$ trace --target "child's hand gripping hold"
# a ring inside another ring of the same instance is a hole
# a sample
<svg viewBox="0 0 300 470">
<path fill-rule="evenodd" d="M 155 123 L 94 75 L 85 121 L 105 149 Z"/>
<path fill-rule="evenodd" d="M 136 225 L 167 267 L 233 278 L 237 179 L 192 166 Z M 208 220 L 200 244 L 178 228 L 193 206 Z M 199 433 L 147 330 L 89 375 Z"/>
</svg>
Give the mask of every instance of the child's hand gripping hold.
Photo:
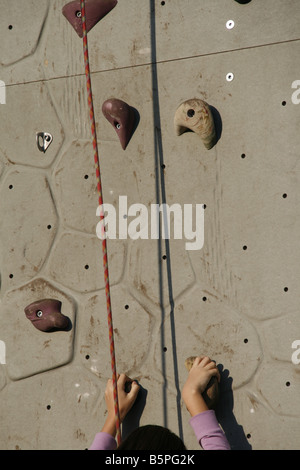
<svg viewBox="0 0 300 470">
<path fill-rule="evenodd" d="M 196 357 L 191 368 L 190 369 L 188 377 L 182 391 L 182 398 L 191 416 L 193 416 L 209 409 L 209 408 L 203 396 L 207 386 L 212 377 L 216 377 L 217 381 L 220 382 L 220 375 L 215 362 L 208 357 Z"/>
</svg>

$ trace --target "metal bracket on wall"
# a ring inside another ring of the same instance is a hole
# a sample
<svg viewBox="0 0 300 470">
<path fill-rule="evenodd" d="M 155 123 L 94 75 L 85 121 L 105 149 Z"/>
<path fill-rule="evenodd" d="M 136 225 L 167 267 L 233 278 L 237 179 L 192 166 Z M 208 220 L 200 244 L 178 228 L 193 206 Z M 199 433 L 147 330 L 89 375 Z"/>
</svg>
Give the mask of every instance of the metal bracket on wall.
<svg viewBox="0 0 300 470">
<path fill-rule="evenodd" d="M 36 140 L 38 148 L 40 151 L 45 153 L 48 148 L 52 142 L 53 141 L 53 137 L 50 133 L 46 132 L 40 132 L 36 134 Z"/>
</svg>

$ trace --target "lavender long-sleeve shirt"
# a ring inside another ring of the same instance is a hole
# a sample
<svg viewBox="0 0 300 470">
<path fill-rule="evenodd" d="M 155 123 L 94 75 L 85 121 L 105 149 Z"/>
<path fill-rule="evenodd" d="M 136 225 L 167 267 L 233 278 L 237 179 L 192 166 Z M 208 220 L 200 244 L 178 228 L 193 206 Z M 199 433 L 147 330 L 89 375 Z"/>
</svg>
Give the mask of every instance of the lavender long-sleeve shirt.
<svg viewBox="0 0 300 470">
<path fill-rule="evenodd" d="M 224 433 L 220 427 L 213 410 L 208 410 L 198 414 L 190 419 L 190 424 L 201 447 L 205 450 L 230 450 L 230 446 Z M 116 440 L 109 434 L 104 432 L 96 433 L 96 435 L 93 442 L 89 450 L 114 450 L 117 446 Z"/>
</svg>

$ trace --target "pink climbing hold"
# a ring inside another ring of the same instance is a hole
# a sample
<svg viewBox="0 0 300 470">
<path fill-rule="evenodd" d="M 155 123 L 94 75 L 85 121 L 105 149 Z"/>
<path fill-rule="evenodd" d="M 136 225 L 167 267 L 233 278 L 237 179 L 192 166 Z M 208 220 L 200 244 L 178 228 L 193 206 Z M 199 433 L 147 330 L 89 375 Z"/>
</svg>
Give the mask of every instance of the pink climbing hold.
<svg viewBox="0 0 300 470">
<path fill-rule="evenodd" d="M 48 332 L 58 330 L 66 330 L 70 328 L 71 322 L 69 318 L 61 313 L 61 307 L 62 303 L 58 300 L 52 299 L 43 299 L 34 302 L 29 305 L 24 309 L 26 316 L 37 329 L 41 331 Z"/>
<path fill-rule="evenodd" d="M 86 18 L 86 27 L 88 32 L 106 15 L 118 4 L 118 0 L 86 0 L 85 4 Z M 83 31 L 81 13 L 81 4 L 80 0 L 75 0 L 63 6 L 62 13 L 67 19 L 73 27 L 80 38 L 84 37 L 83 36 Z"/>
<path fill-rule="evenodd" d="M 135 120 L 135 110 L 125 102 L 121 100 L 112 98 L 105 101 L 102 106 L 102 111 L 107 120 L 111 123 L 118 135 L 123 150 L 125 150 L 132 136 L 134 130 Z"/>
</svg>

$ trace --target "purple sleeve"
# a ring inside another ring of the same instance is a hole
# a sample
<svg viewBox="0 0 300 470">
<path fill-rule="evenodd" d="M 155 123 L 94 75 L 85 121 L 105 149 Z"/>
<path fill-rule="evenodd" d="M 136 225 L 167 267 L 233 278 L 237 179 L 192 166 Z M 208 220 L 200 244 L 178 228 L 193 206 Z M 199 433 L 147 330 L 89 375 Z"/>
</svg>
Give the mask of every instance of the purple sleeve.
<svg viewBox="0 0 300 470">
<path fill-rule="evenodd" d="M 204 450 L 230 450 L 230 446 L 224 433 L 218 423 L 214 410 L 208 410 L 203 412 L 196 415 L 190 419 L 190 424 L 194 431 L 197 439 L 199 443 Z"/>
<path fill-rule="evenodd" d="M 112 435 L 109 434 L 105 432 L 101 432 L 97 433 L 92 444 L 89 449 L 90 450 L 112 450 L 116 449 L 117 445 L 115 440 Z"/>
</svg>

